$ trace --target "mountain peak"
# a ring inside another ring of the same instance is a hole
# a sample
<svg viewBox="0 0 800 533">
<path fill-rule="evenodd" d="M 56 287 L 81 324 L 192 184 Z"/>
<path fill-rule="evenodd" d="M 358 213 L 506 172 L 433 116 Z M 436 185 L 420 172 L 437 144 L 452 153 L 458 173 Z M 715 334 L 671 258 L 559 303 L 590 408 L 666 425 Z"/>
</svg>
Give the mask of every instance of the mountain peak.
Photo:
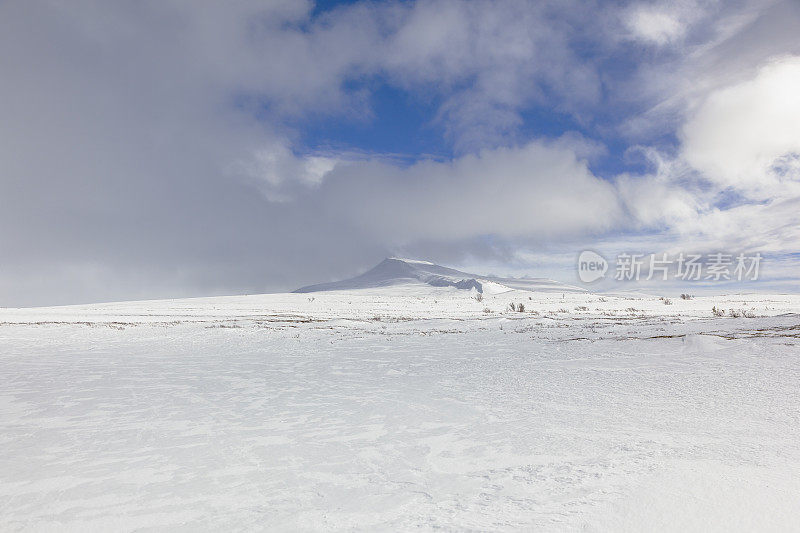
<svg viewBox="0 0 800 533">
<path fill-rule="evenodd" d="M 464 290 L 475 290 L 480 293 L 490 287 L 491 292 L 503 292 L 513 290 L 521 290 L 541 292 L 586 292 L 583 288 L 571 286 L 555 281 L 538 278 L 516 279 L 477 275 L 438 265 L 428 261 L 395 257 L 388 257 L 367 272 L 345 280 L 306 286 L 293 291 L 297 293 L 303 293 L 340 290 L 353 290 L 410 285 L 426 285 L 434 287 L 451 287 Z"/>
<path fill-rule="evenodd" d="M 420 260 L 407 258 L 396 257 L 387 257 L 383 262 L 390 261 L 396 261 L 411 264 L 431 265 L 435 266 L 435 264 L 431 262 L 427 261 Z"/>
</svg>

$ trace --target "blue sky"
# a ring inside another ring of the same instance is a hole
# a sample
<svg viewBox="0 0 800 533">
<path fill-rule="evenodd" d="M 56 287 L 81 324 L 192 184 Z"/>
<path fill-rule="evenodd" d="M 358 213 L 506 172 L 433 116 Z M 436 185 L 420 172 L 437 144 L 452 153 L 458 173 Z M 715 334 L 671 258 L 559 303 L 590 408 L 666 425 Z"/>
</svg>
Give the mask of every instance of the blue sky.
<svg viewBox="0 0 800 533">
<path fill-rule="evenodd" d="M 331 151 L 356 151 L 397 155 L 407 161 L 428 157 L 443 159 L 459 156 L 459 150 L 445 138 L 443 125 L 437 120 L 437 111 L 444 98 L 432 91 L 416 92 L 405 90 L 380 75 L 348 79 L 346 83 L 350 91 L 367 93 L 368 113 L 350 116 L 313 114 L 303 117 L 294 123 L 302 136 L 295 149 L 303 153 Z M 608 179 L 624 172 L 646 173 L 648 165 L 643 158 L 629 152 L 633 141 L 619 131 L 618 127 L 633 115 L 646 111 L 648 102 L 631 99 L 621 102 L 609 94 L 601 94 L 600 100 L 576 115 L 553 105 L 557 94 L 523 106 L 519 109 L 519 124 L 508 142 L 524 142 L 528 139 L 561 137 L 566 134 L 579 134 L 587 139 L 601 142 L 605 150 L 589 162 L 596 175 Z M 646 46 L 626 48 L 622 50 L 604 50 L 589 38 L 576 44 L 578 60 L 602 64 L 603 75 L 610 79 L 602 91 L 613 90 L 614 83 L 636 75 L 638 64 L 649 56 L 673 53 L 656 51 Z M 649 135 L 646 142 L 663 150 L 674 150 L 679 143 L 673 131 L 665 130 Z M 317 20 L 340 8 L 359 3 L 352 1 L 328 1 L 316 3 L 310 20 Z"/>
<path fill-rule="evenodd" d="M 433 102 L 422 101 L 390 85 L 371 80 L 361 85 L 369 87 L 370 93 L 369 102 L 370 112 L 369 116 L 341 117 L 312 117 L 301 120 L 297 125 L 302 131 L 302 150 L 306 152 L 328 151 L 361 151 L 378 153 L 395 154 L 413 159 L 428 156 L 441 158 L 454 156 L 452 148 L 444 139 L 440 130 L 431 121 L 437 110 Z"/>
<path fill-rule="evenodd" d="M 417 257 L 469 270 L 575 280 L 575 255 L 587 248 L 603 253 L 760 252 L 770 259 L 758 288 L 796 288 L 800 231 L 800 43 L 796 38 L 800 6 L 789 0 L 683 0 L 679 2 L 480 1 L 333 2 L 254 0 L 232 4 L 166 2 L 150 3 L 83 0 L 67 7 L 52 3 L 0 3 L 0 115 L 0 250 L 0 306 L 282 290 L 353 275 L 392 255 Z"/>
</svg>

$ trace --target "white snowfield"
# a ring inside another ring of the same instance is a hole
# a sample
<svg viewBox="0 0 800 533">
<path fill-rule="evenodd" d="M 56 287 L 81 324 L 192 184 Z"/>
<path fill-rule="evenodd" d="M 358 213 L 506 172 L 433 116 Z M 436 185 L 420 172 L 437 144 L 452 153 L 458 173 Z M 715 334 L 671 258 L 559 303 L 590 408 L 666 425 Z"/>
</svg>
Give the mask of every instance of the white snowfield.
<svg viewBox="0 0 800 533">
<path fill-rule="evenodd" d="M 4 531 L 417 531 L 792 531 L 800 528 L 800 296 L 737 295 L 665 302 L 656 298 L 513 290 L 476 298 L 477 292 L 411 282 L 380 289 L 139 302 L 32 309 L 0 309 L 0 529 Z M 747 314 L 755 318 L 712 317 L 711 307 Z M 511 303 L 524 303 L 524 313 L 509 310 Z"/>
</svg>

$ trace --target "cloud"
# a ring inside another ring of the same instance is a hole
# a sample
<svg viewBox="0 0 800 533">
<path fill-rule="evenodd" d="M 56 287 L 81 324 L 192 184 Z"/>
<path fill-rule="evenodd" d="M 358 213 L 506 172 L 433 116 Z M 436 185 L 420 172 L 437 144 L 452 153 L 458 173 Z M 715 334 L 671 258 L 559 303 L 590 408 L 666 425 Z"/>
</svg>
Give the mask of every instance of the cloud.
<svg viewBox="0 0 800 533">
<path fill-rule="evenodd" d="M 613 80 L 616 98 L 639 109 L 639 113 L 621 113 L 621 130 L 628 139 L 635 139 L 639 142 L 651 142 L 665 135 L 672 135 L 681 128 L 693 110 L 713 92 L 751 79 L 759 68 L 771 59 L 785 55 L 800 55 L 800 43 L 796 38 L 796 29 L 800 19 L 800 5 L 790 0 L 737 0 L 733 2 L 687 2 L 669 5 L 669 12 L 682 21 L 683 37 L 649 52 L 638 61 L 633 75 Z M 632 4 L 625 13 L 629 15 L 643 4 Z"/>
<path fill-rule="evenodd" d="M 448 136 L 462 152 L 503 143 L 505 137 L 521 124 L 520 111 L 534 103 L 543 103 L 548 100 L 568 112 L 575 112 L 599 100 L 601 88 L 600 76 L 594 65 L 580 60 L 572 37 L 585 28 L 586 20 L 568 20 L 562 15 L 571 7 L 580 7 L 572 2 L 477 1 L 428 0 L 412 4 L 396 30 L 387 37 L 387 53 L 382 67 L 393 81 L 405 87 L 440 93 L 444 97 L 438 116 Z"/>
<path fill-rule="evenodd" d="M 627 12 L 625 22 L 633 37 L 642 41 L 659 45 L 663 45 L 680 40 L 685 35 L 687 28 L 685 22 L 677 11 L 674 6 L 639 4 L 634 6 Z"/>
<path fill-rule="evenodd" d="M 0 3 L 0 116 L 0 292 L 0 305 L 63 303 L 81 301 L 285 289 L 321 273 L 301 252 L 305 247 L 326 256 L 332 271 L 382 253 L 374 243 L 350 240 L 341 228 L 327 227 L 313 214 L 269 202 L 260 194 L 255 177 L 231 170 L 241 163 L 263 178 L 296 181 L 304 187 L 325 172 L 324 159 L 294 160 L 287 134 L 278 122 L 261 120 L 249 107 L 237 105 L 237 95 L 258 89 L 275 90 L 262 68 L 261 53 L 248 39 L 247 28 L 265 16 L 269 25 L 289 24 L 306 16 L 298 3 L 198 3 L 189 11 L 179 3 L 131 3 L 79 2 L 69 5 L 45 3 Z"/>
<path fill-rule="evenodd" d="M 623 126 L 628 138 L 657 139 L 660 145 L 641 148 L 656 171 L 642 175 L 623 175 L 616 178 L 621 199 L 645 231 L 654 252 L 665 243 L 673 250 L 761 249 L 776 254 L 790 254 L 800 245 L 795 229 L 798 220 L 794 212 L 800 193 L 796 97 L 792 97 L 798 90 L 798 46 L 794 35 L 800 12 L 795 2 L 740 2 L 729 5 L 704 4 L 703 11 L 680 39 L 669 42 L 672 52 L 665 59 L 641 64 L 637 84 L 627 88 L 651 103 L 648 110 Z M 677 145 L 663 144 L 663 137 L 677 134 Z M 705 33 L 697 34 L 697 26 L 707 26 Z"/>
<path fill-rule="evenodd" d="M 637 8 L 571 1 L 430 0 L 380 3 L 358 2 L 322 11 L 309 1 L 163 2 L 109 2 L 81 0 L 68 4 L 48 2 L 0 2 L 0 305 L 58 303 L 93 300 L 279 290 L 350 274 L 398 248 L 419 250 L 433 260 L 515 256 L 517 250 L 639 232 L 711 243 L 750 229 L 753 243 L 777 248 L 796 244 L 793 222 L 796 131 L 789 121 L 796 98 L 778 91 L 795 83 L 796 6 L 743 1 L 732 7 L 712 3 L 633 14 Z M 443 137 L 453 154 L 435 160 L 415 155 L 398 159 L 370 151 L 368 144 L 325 153 L 303 144 L 307 127 L 322 116 L 341 123 L 370 120 L 372 90 L 387 85 L 433 110 L 426 125 Z M 594 162 L 613 155 L 604 144 L 643 144 L 662 159 L 649 173 L 599 177 Z M 652 134 L 620 133 L 618 126 L 644 109 L 668 110 L 643 118 L 657 137 L 683 132 L 675 152 L 647 145 Z M 533 110 L 565 121 L 554 132 L 525 114 Z M 745 204 L 724 205 L 725 189 L 735 188 Z M 761 100 L 788 98 L 782 114 Z M 750 138 L 736 128 L 752 123 L 761 134 Z M 577 124 L 584 135 L 559 136 Z M 767 57 L 784 57 L 759 71 Z"/>
<path fill-rule="evenodd" d="M 268 200 L 275 202 L 283 202 L 296 199 L 297 195 L 306 189 L 318 186 L 340 162 L 340 157 L 317 155 L 297 156 L 285 140 L 279 140 L 268 145 L 261 146 L 250 154 L 230 165 L 227 172 L 232 177 L 251 183 L 260 189 Z"/>
<path fill-rule="evenodd" d="M 0 4 L 0 116 L 0 248 L 3 252 L 0 301 L 6 305 L 289 289 L 327 276 L 346 275 L 388 253 L 392 246 L 421 238 L 467 240 L 491 233 L 510 235 L 533 230 L 556 236 L 607 222 L 598 209 L 614 196 L 570 151 L 553 148 L 504 149 L 463 156 L 450 163 L 422 162 L 402 169 L 379 156 L 310 153 L 297 148 L 293 121 L 317 113 L 346 116 L 364 108 L 364 94 L 350 90 L 352 80 L 381 76 L 411 91 L 440 90 L 443 103 L 467 93 L 472 97 L 442 115 L 456 138 L 486 139 L 480 131 L 500 131 L 480 124 L 500 109 L 515 115 L 541 80 L 555 85 L 559 75 L 536 63 L 536 57 L 564 54 L 516 23 L 506 39 L 495 41 L 504 23 L 517 15 L 533 23 L 534 9 L 520 2 L 497 19 L 492 2 L 468 9 L 466 21 L 453 20 L 453 31 L 483 32 L 480 44 L 465 51 L 432 44 L 403 59 L 391 55 L 404 34 L 410 48 L 421 14 L 447 8 L 445 2 L 393 5 L 358 4 L 311 18 L 311 3 L 273 2 L 195 3 L 190 10 L 180 2 L 114 3 L 84 1 L 65 6 L 57 2 Z M 558 180 L 597 192 L 601 201 L 569 214 L 570 192 L 558 186 Z M 473 120 L 464 118 L 465 106 L 484 101 L 486 110 Z M 453 85 L 439 87 L 438 71 Z M 556 175 L 558 168 L 577 173 L 576 177 Z M 559 204 L 547 204 L 545 194 L 555 194 Z M 470 171 L 470 161 L 485 171 Z"/>
<path fill-rule="evenodd" d="M 742 191 L 749 197 L 762 200 L 787 193 L 786 187 L 796 196 L 800 182 L 800 101 L 796 96 L 800 91 L 800 56 L 790 56 L 772 60 L 762 67 L 752 79 L 712 92 L 698 108 L 681 130 L 682 156 L 708 179 L 723 187 L 732 187 Z"/>
<path fill-rule="evenodd" d="M 321 212 L 354 225 L 364 225 L 367 232 L 380 241 L 393 245 L 403 245 L 422 240 L 462 240 L 488 235 L 509 239 L 534 236 L 544 240 L 582 234 L 597 234 L 607 231 L 621 222 L 621 209 L 612 184 L 593 175 L 586 164 L 567 143 L 535 141 L 520 147 L 489 149 L 474 155 L 466 155 L 450 161 L 420 161 L 404 168 L 380 162 L 362 162 L 340 165 L 332 170 L 310 200 L 316 201 Z"/>
</svg>

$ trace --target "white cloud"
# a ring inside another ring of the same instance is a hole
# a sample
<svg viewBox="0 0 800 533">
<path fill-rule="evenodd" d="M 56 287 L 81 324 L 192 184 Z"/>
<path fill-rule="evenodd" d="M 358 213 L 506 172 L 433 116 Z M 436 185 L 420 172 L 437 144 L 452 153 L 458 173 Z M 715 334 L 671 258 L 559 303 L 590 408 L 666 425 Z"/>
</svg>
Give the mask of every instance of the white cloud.
<svg viewBox="0 0 800 533">
<path fill-rule="evenodd" d="M 677 12 L 671 11 L 667 5 L 643 5 L 635 5 L 627 14 L 625 21 L 628 28 L 632 33 L 634 38 L 659 45 L 664 45 L 681 39 L 685 34 L 687 28 Z"/>
<path fill-rule="evenodd" d="M 753 79 L 714 91 L 705 99 L 682 129 L 682 156 L 706 177 L 722 187 L 729 186 L 740 190 L 748 196 L 758 200 L 798 193 L 800 182 L 797 161 L 800 156 L 800 78 L 800 56 L 777 58 L 761 68 Z"/>
<path fill-rule="evenodd" d="M 800 41 L 796 37 L 800 16 L 800 5 L 792 0 L 738 0 L 728 3 L 712 1 L 676 3 L 664 8 L 681 20 L 685 29 L 684 36 L 638 63 L 635 74 L 629 79 L 616 80 L 615 91 L 619 99 L 642 107 L 643 111 L 632 116 L 623 114 L 623 131 L 627 137 L 642 141 L 672 134 L 682 126 L 687 117 L 687 111 L 692 111 L 713 92 L 752 79 L 756 71 L 771 58 L 789 54 L 800 55 Z M 634 4 L 627 13 L 633 12 L 640 4 Z"/>
<path fill-rule="evenodd" d="M 631 215 L 630 227 L 658 228 L 673 227 L 688 220 L 694 220 L 701 207 L 699 199 L 684 188 L 680 187 L 669 181 L 652 176 L 637 176 L 623 175 L 616 178 L 617 190 L 621 200 Z"/>
<path fill-rule="evenodd" d="M 279 140 L 254 150 L 252 154 L 236 162 L 229 167 L 229 175 L 238 179 L 244 179 L 258 187 L 270 201 L 282 202 L 295 199 L 297 194 L 307 188 L 318 186 L 339 162 L 339 158 L 320 155 L 299 156 L 294 154 L 286 141 Z"/>
<path fill-rule="evenodd" d="M 408 244 L 417 240 L 462 240 L 488 235 L 509 239 L 534 236 L 543 240 L 583 234 L 601 234 L 622 222 L 622 209 L 612 184 L 594 176 L 566 142 L 533 142 L 520 147 L 485 150 L 475 155 L 466 155 L 448 162 L 422 161 L 405 168 L 374 161 L 342 164 L 333 169 L 316 192 L 320 210 L 356 225 L 363 224 L 366 230 L 382 241 L 396 245 Z"/>
<path fill-rule="evenodd" d="M 531 104 L 545 102 L 545 93 L 568 113 L 599 101 L 601 86 L 600 77 L 594 65 L 582 61 L 573 49 L 572 36 L 578 30 L 565 21 L 557 21 L 559 14 L 563 15 L 571 2 L 482 1 L 466 2 L 455 0 L 425 0 L 409 4 L 409 8 L 403 11 L 396 29 L 387 35 L 379 68 L 400 86 L 442 97 L 437 121 L 445 130 L 446 135 L 461 152 L 504 144 L 522 122 L 519 112 Z"/>
</svg>

